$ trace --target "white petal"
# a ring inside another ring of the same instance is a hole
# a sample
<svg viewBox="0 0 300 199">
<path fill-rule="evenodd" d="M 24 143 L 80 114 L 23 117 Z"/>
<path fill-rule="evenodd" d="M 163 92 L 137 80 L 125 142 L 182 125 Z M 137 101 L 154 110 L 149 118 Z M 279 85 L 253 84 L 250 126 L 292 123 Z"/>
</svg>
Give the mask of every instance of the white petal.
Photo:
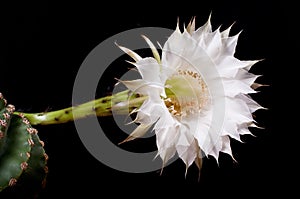
<svg viewBox="0 0 300 199">
<path fill-rule="evenodd" d="M 158 149 L 158 152 L 156 156 L 157 158 L 158 154 L 161 158 L 163 162 L 162 169 L 163 169 L 165 165 L 176 153 L 176 149 L 174 145 L 168 148 L 164 148 Z M 161 171 L 162 173 L 162 170 Z"/>
<path fill-rule="evenodd" d="M 210 20 L 211 16 L 210 14 L 208 21 L 202 26 L 195 31 L 193 35 L 192 33 L 193 38 L 194 38 L 198 41 L 204 36 L 206 35 L 204 34 L 210 33 L 212 32 L 212 28 Z"/>
<path fill-rule="evenodd" d="M 234 121 L 234 123 L 240 124 L 243 123 L 248 122 L 252 122 L 253 120 L 252 114 L 249 108 L 246 103 L 242 100 L 238 98 L 226 98 L 225 102 L 226 114 L 226 118 L 224 119 Z M 227 121 L 226 122 L 227 124 Z"/>
<path fill-rule="evenodd" d="M 156 129 L 155 134 L 156 132 L 156 141 L 158 150 L 158 154 L 156 155 L 160 155 L 160 156 L 163 161 L 163 165 L 171 158 L 175 155 L 176 151 L 175 144 L 177 142 L 178 136 L 178 132 L 176 127 L 172 126 L 169 127 L 160 129 Z"/>
<path fill-rule="evenodd" d="M 203 111 L 196 117 L 192 117 L 187 120 L 184 121 L 189 127 L 190 132 L 193 133 L 195 138 L 196 138 L 200 148 L 201 148 L 206 155 L 208 155 L 212 149 L 213 147 L 213 142 L 212 138 L 218 137 L 218 133 L 217 135 L 216 132 L 212 132 L 215 134 L 211 135 L 210 136 L 210 131 L 212 120 L 212 113 L 211 111 L 207 111 L 206 110 L 204 114 Z"/>
<path fill-rule="evenodd" d="M 249 62 L 245 61 L 241 61 L 231 56 L 227 56 L 223 55 L 221 57 L 220 55 L 216 61 L 215 59 L 215 63 L 219 73 L 221 77 L 235 77 L 239 69 L 248 67 L 249 66 Z"/>
<path fill-rule="evenodd" d="M 240 135 L 238 130 L 237 125 L 234 120 L 226 120 L 226 124 L 224 128 L 224 130 L 222 134 L 223 136 L 227 136 L 226 135 L 231 137 L 232 138 L 233 138 L 238 141 L 241 142 Z"/>
<path fill-rule="evenodd" d="M 239 80 L 233 79 L 223 79 L 223 83 L 224 91 L 225 95 L 230 97 L 234 97 L 240 94 L 244 94 L 255 93 L 257 92 L 253 89 L 247 84 Z"/>
<path fill-rule="evenodd" d="M 221 32 L 221 37 L 224 38 L 228 38 L 230 33 L 230 31 L 232 27 L 234 24 L 234 23 L 231 25 L 225 30 Z"/>
<path fill-rule="evenodd" d="M 176 146 L 185 146 L 185 147 L 189 146 L 194 142 L 194 138 L 192 133 L 191 133 L 189 128 L 185 127 L 185 125 L 181 125 L 179 126 L 180 130 L 179 128 L 180 131 L 178 140 L 176 144 Z"/>
<path fill-rule="evenodd" d="M 186 29 L 187 29 L 187 30 L 190 34 L 194 32 L 195 30 L 195 17 L 193 17 L 189 23 Z"/>
<path fill-rule="evenodd" d="M 153 102 L 151 99 L 146 99 L 148 100 L 145 100 L 141 107 L 138 110 L 137 116 L 136 117 L 134 121 L 134 122 L 138 122 L 144 124 L 150 124 L 150 125 L 156 122 L 161 116 L 161 105 Z"/>
<path fill-rule="evenodd" d="M 253 135 L 249 130 L 248 128 L 250 124 L 248 123 L 242 123 L 244 124 L 239 124 L 238 126 L 238 130 L 240 135 Z"/>
<path fill-rule="evenodd" d="M 236 47 L 238 40 L 239 34 L 236 35 L 231 37 L 223 38 L 222 39 L 222 54 L 224 54 L 228 56 L 233 56 L 235 52 Z"/>
<path fill-rule="evenodd" d="M 252 135 L 253 137 L 253 135 L 248 128 L 242 128 L 244 129 L 239 129 L 239 134 L 242 135 Z"/>
<path fill-rule="evenodd" d="M 151 125 L 144 124 L 140 124 L 125 140 L 119 143 L 120 144 L 133 140 L 137 138 L 140 138 L 141 137 L 150 129 Z"/>
<path fill-rule="evenodd" d="M 131 57 L 136 61 L 138 61 L 142 59 L 138 54 L 127 48 L 119 45 L 116 43 L 115 43 L 120 49 Z"/>
<path fill-rule="evenodd" d="M 253 65 L 259 62 L 260 61 L 262 60 L 248 60 L 246 61 L 242 61 L 245 65 L 245 67 L 244 68 L 249 71 Z"/>
<path fill-rule="evenodd" d="M 190 144 L 185 146 L 183 145 L 177 145 L 176 148 L 178 155 L 183 161 L 186 165 L 187 168 L 192 164 L 197 157 L 198 153 L 198 145 L 197 147 L 196 142 L 194 138 Z"/>
<path fill-rule="evenodd" d="M 186 43 L 182 40 L 181 33 L 178 33 L 178 31 L 175 31 L 168 39 L 164 45 L 162 51 L 162 60 L 161 58 L 162 63 L 162 67 L 165 67 L 170 68 L 174 70 L 181 65 L 180 63 L 182 59 L 180 56 L 183 50 L 184 49 L 182 49 L 185 44 Z"/>
<path fill-rule="evenodd" d="M 171 147 L 174 146 L 178 139 L 179 135 L 178 131 L 178 127 L 170 126 L 167 127 L 159 129 L 156 129 L 155 134 L 156 132 L 156 138 L 157 146 L 159 150 L 162 149 L 166 149 Z"/>
<path fill-rule="evenodd" d="M 177 122 L 169 112 L 164 104 L 160 106 L 159 105 L 160 111 L 160 117 L 159 119 L 156 123 L 154 127 L 154 129 L 159 131 L 161 129 L 171 127 L 176 128 L 174 127 L 178 128 L 179 123 Z"/>
<path fill-rule="evenodd" d="M 230 138 L 227 136 L 222 136 L 222 146 L 221 151 L 225 153 L 230 155 L 233 159 L 234 160 L 232 153 L 231 147 L 230 144 Z"/>
<path fill-rule="evenodd" d="M 219 30 L 217 30 L 212 33 L 208 34 L 205 39 L 205 42 L 206 46 L 205 50 L 211 59 L 214 60 L 217 58 L 221 51 L 222 44 L 221 40 L 221 36 Z"/>
<path fill-rule="evenodd" d="M 153 90 L 157 90 L 159 92 L 164 88 L 158 85 L 159 84 L 151 83 L 147 82 L 142 79 L 135 79 L 137 80 L 126 81 L 118 80 L 123 84 L 130 90 L 135 93 L 141 94 L 144 95 L 149 95 L 154 92 L 153 91 Z"/>
<path fill-rule="evenodd" d="M 154 58 L 150 57 L 149 58 L 145 58 L 135 63 L 131 63 L 136 66 L 143 79 L 144 80 L 150 82 L 155 82 L 159 84 L 161 83 L 160 76 L 160 66 L 157 61 Z"/>
<path fill-rule="evenodd" d="M 154 57 L 157 61 L 159 63 L 161 62 L 159 53 L 158 52 L 156 48 L 152 42 L 151 43 L 150 38 L 149 40 L 146 36 L 142 35 L 142 36 L 145 40 L 149 46 L 152 52 Z"/>
<path fill-rule="evenodd" d="M 250 74 L 247 70 L 243 69 L 239 69 L 241 70 L 238 70 L 238 72 L 235 78 L 242 81 L 250 86 L 254 83 L 257 78 L 261 76 L 259 75 L 255 75 L 251 73 Z"/>
<path fill-rule="evenodd" d="M 237 98 L 242 99 L 247 105 L 251 113 L 252 113 L 259 109 L 263 109 L 265 108 L 260 105 L 255 101 L 248 95 L 238 95 Z"/>
</svg>

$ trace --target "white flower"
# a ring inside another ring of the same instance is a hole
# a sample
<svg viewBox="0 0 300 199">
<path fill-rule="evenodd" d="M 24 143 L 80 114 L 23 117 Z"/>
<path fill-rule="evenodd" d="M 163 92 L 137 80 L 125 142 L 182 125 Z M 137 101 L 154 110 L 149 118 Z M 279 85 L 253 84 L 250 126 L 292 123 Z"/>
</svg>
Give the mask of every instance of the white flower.
<svg viewBox="0 0 300 199">
<path fill-rule="evenodd" d="M 154 45 L 147 37 L 143 36 L 153 52 L 154 58 L 150 57 L 142 58 L 134 52 L 124 47 L 118 46 L 135 60 L 134 64 L 142 78 L 130 81 L 121 81 L 127 88 L 134 92 L 148 97 L 137 111 L 135 122 L 140 124 L 124 142 L 143 136 L 152 126 L 156 135 L 158 154 L 163 159 L 163 165 L 177 153 L 186 165 L 187 169 L 194 161 L 200 170 L 202 154 L 206 156 L 211 155 L 218 160 L 219 152 L 224 152 L 232 156 L 230 144 L 230 137 L 240 141 L 240 134 L 251 134 L 247 127 L 255 126 L 252 113 L 262 107 L 253 100 L 248 94 L 255 93 L 254 89 L 260 85 L 253 82 L 259 76 L 249 73 L 250 67 L 259 61 L 242 61 L 234 57 L 235 50 L 239 34 L 229 37 L 230 27 L 222 32 L 218 29 L 213 32 L 209 18 L 206 24 L 195 30 L 195 19 L 191 21 L 182 33 L 177 25 L 176 29 L 163 46 L 161 58 Z"/>
</svg>

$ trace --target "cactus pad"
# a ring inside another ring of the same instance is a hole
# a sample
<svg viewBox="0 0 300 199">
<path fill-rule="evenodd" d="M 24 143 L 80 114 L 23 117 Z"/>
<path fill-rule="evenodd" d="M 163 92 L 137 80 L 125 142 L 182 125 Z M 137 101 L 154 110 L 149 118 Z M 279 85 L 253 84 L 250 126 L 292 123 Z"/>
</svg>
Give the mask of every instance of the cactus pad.
<svg viewBox="0 0 300 199">
<path fill-rule="evenodd" d="M 47 173 L 47 169 L 46 164 L 47 160 L 47 156 L 43 148 L 43 142 L 39 138 L 37 134 L 37 130 L 33 128 L 28 120 L 23 116 L 14 114 L 15 109 L 13 105 L 9 105 L 0 92 L 0 192 L 8 187 L 12 187 L 15 185 L 22 186 L 22 184 L 32 187 L 30 183 L 34 186 L 41 185 L 44 180 Z"/>
</svg>

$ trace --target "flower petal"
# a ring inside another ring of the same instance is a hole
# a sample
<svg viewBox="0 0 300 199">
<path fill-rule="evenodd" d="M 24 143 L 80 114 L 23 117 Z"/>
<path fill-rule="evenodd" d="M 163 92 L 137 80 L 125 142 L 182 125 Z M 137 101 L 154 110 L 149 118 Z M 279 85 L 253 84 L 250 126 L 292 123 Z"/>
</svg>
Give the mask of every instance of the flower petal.
<svg viewBox="0 0 300 199">
<path fill-rule="evenodd" d="M 261 76 L 262 75 L 255 75 L 251 73 L 250 74 L 247 70 L 243 69 L 239 69 L 241 70 L 238 70 L 238 72 L 235 78 L 236 79 L 241 81 L 245 83 L 250 86 L 252 85 L 257 78 Z"/>
<path fill-rule="evenodd" d="M 163 167 L 167 161 L 174 156 L 176 152 L 175 143 L 177 142 L 178 136 L 177 127 L 171 126 L 168 127 L 155 130 L 156 136 L 156 141 L 158 150 L 158 154 L 156 155 L 160 155 L 160 156 L 163 161 Z"/>
<path fill-rule="evenodd" d="M 127 48 L 119 45 L 116 43 L 115 43 L 120 49 L 134 59 L 136 62 L 142 59 L 138 54 Z"/>
<path fill-rule="evenodd" d="M 137 80 L 126 81 L 120 80 L 118 81 L 125 85 L 128 89 L 135 93 L 141 94 L 144 95 L 149 95 L 154 92 L 152 91 L 154 90 L 162 91 L 163 87 L 161 87 L 157 84 L 152 84 L 143 80 L 144 79 L 135 79 Z"/>
<path fill-rule="evenodd" d="M 193 17 L 189 23 L 186 29 L 187 29 L 187 30 L 190 34 L 194 32 L 195 30 L 195 17 Z"/>
<path fill-rule="evenodd" d="M 247 105 L 251 113 L 252 113 L 259 109 L 263 109 L 265 108 L 260 105 L 255 101 L 248 95 L 240 95 L 236 96 L 236 97 L 244 101 Z"/>
<path fill-rule="evenodd" d="M 235 123 L 239 124 L 247 122 L 252 122 L 253 120 L 252 113 L 246 103 L 242 100 L 238 98 L 226 98 L 225 100 L 226 114 L 225 119 L 235 121 Z"/>
<path fill-rule="evenodd" d="M 221 38 L 228 38 L 230 33 L 231 28 L 233 27 L 234 23 L 231 25 L 225 30 L 221 32 Z"/>
<path fill-rule="evenodd" d="M 200 27 L 192 34 L 193 38 L 197 40 L 198 41 L 204 37 L 205 35 L 206 37 L 206 33 L 210 33 L 212 32 L 212 28 L 210 20 L 211 19 L 211 15 L 210 15 L 207 21 L 204 25 Z"/>
<path fill-rule="evenodd" d="M 181 159 L 182 159 L 186 166 L 186 170 L 192 164 L 197 157 L 198 147 L 194 138 L 193 138 L 191 143 L 188 143 L 190 144 L 185 146 L 183 145 L 177 145 L 176 148 L 178 155 Z"/>
<path fill-rule="evenodd" d="M 157 141 L 156 139 L 158 150 L 162 149 L 166 149 L 171 147 L 174 146 L 178 139 L 179 138 L 178 127 L 170 126 L 167 127 L 158 129 L 156 129 L 156 135 Z"/>
<path fill-rule="evenodd" d="M 227 136 L 222 136 L 222 147 L 220 151 L 230 155 L 231 156 L 233 160 L 235 160 L 233 156 L 230 144 L 230 138 Z"/>
<path fill-rule="evenodd" d="M 224 78 L 223 81 L 224 92 L 226 96 L 233 97 L 238 96 L 236 95 L 243 94 L 255 93 L 257 92 L 253 89 L 247 84 L 242 81 L 234 79 L 230 79 Z"/>
<path fill-rule="evenodd" d="M 239 36 L 239 32 L 237 35 L 230 37 L 226 37 L 222 38 L 222 54 L 229 56 L 233 56 L 235 52 L 236 47 L 238 40 Z"/>
<path fill-rule="evenodd" d="M 148 82 L 154 82 L 158 84 L 161 84 L 160 75 L 160 66 L 158 62 L 153 58 L 152 57 L 148 57 L 138 61 L 138 62 L 132 64 L 136 66 L 143 79 L 144 80 Z"/>
<path fill-rule="evenodd" d="M 144 124 L 140 124 L 126 139 L 119 143 L 120 144 L 133 140 L 137 138 L 140 138 L 141 137 L 150 129 L 151 125 Z"/>
<path fill-rule="evenodd" d="M 160 116 L 161 118 L 161 105 L 156 103 L 153 103 L 153 99 L 152 101 L 150 97 L 149 99 L 145 100 L 141 107 L 138 110 L 137 116 L 136 117 L 134 121 L 139 123 L 151 125 L 157 121 Z"/>
<path fill-rule="evenodd" d="M 159 53 L 158 52 L 156 48 L 152 42 L 150 42 L 152 41 L 145 36 L 143 34 L 142 36 L 145 40 L 149 46 L 152 52 L 154 57 L 157 61 L 159 63 L 161 62 Z"/>
</svg>

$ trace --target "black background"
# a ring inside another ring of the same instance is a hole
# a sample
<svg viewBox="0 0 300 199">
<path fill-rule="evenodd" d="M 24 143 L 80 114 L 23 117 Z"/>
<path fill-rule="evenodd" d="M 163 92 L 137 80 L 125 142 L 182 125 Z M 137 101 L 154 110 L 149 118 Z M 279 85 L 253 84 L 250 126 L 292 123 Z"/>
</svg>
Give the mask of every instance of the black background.
<svg viewBox="0 0 300 199">
<path fill-rule="evenodd" d="M 29 2 L 13 2 L 1 6 L 0 68 L 1 67 L 0 89 L 10 103 L 15 105 L 18 110 L 26 112 L 39 112 L 60 109 L 71 105 L 73 84 L 78 70 L 82 62 L 91 50 L 102 41 L 115 34 L 129 29 L 141 27 L 162 27 L 175 29 L 178 16 L 181 24 L 187 24 L 192 17 L 196 15 L 198 27 L 205 23 L 210 13 L 212 13 L 212 23 L 214 30 L 221 25 L 224 29 L 235 22 L 231 34 L 235 34 L 242 30 L 235 56 L 240 59 L 245 60 L 265 59 L 252 68 L 251 72 L 264 75 L 257 80 L 271 86 L 258 89 L 262 91 L 252 97 L 270 110 L 266 111 L 260 110 L 256 113 L 256 120 L 265 130 L 252 129 L 253 134 L 257 137 L 245 136 L 241 137 L 245 143 L 232 142 L 233 153 L 238 163 L 234 163 L 229 156 L 221 154 L 218 165 L 213 158 L 205 158 L 200 181 L 198 183 L 198 172 L 195 165 L 191 166 L 185 179 L 185 167 L 182 161 L 178 161 L 165 168 L 161 176 L 158 171 L 149 173 L 136 174 L 117 171 L 102 164 L 92 157 L 80 141 L 73 123 L 47 126 L 35 126 L 40 131 L 39 136 L 45 143 L 45 148 L 49 158 L 49 174 L 46 188 L 40 194 L 40 198 L 81 195 L 103 197 L 107 194 L 111 197 L 128 197 L 139 198 L 147 196 L 160 197 L 164 195 L 169 196 L 176 196 L 181 193 L 186 197 L 208 195 L 212 197 L 256 196 L 274 194 L 282 190 L 277 185 L 281 184 L 279 168 L 281 159 L 277 141 L 277 135 L 272 125 L 274 111 L 272 94 L 274 90 L 274 72 L 277 58 L 275 54 L 279 44 L 275 42 L 274 28 L 278 22 L 278 14 L 284 21 L 284 16 L 275 7 L 271 1 L 254 1 L 235 3 L 226 1 L 209 3 L 205 2 L 183 2 L 179 3 L 171 2 L 164 6 L 159 2 L 107 2 L 98 4 L 87 1 L 75 2 L 33 1 Z M 107 79 L 102 87 L 100 85 L 98 96 L 104 95 L 114 82 L 113 78 L 119 75 L 118 70 L 109 70 L 106 74 Z M 114 133 L 119 130 L 111 124 L 112 118 L 98 118 L 105 129 Z M 155 139 L 144 145 L 145 150 L 155 148 Z M 141 141 L 133 141 L 129 147 L 142 147 Z M 122 140 L 125 136 L 120 133 L 121 138 L 114 138 Z M 142 194 L 136 191 L 142 190 Z"/>
</svg>

